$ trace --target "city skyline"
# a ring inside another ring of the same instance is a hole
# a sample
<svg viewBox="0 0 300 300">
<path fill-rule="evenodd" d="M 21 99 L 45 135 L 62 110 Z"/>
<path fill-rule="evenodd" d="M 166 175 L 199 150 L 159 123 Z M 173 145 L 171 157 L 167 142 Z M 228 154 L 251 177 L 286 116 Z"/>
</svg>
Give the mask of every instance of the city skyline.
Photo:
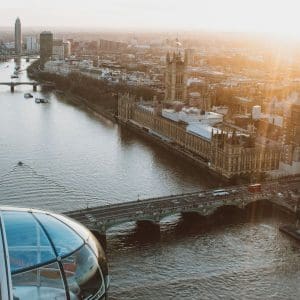
<svg viewBox="0 0 300 300">
<path fill-rule="evenodd" d="M 169 299 L 300 299 L 299 279 L 300 274 L 300 111 L 300 23 L 298 16 L 300 5 L 294 0 L 212 0 L 160 1 L 156 0 L 62 1 L 15 0 L 1 5 L 0 20 L 0 300 L 87 299 L 111 300 L 116 299 L 164 300 Z"/>
<path fill-rule="evenodd" d="M 297 13 L 300 4 L 293 0 L 272 2 L 268 0 L 241 1 L 233 0 L 226 1 L 214 0 L 210 1 L 204 0 L 187 0 L 183 5 L 179 5 L 170 0 L 166 0 L 161 3 L 157 0 L 151 2 L 132 0 L 114 0 L 107 3 L 100 3 L 94 0 L 87 0 L 83 8 L 82 4 L 65 2 L 62 3 L 56 0 L 42 2 L 34 0 L 29 0 L 25 3 L 16 0 L 13 4 L 7 3 L 3 4 L 0 14 L 0 26 L 7 26 L 12 23 L 17 16 L 21 17 L 25 27 L 34 27 L 38 26 L 49 27 L 70 27 L 86 29 L 121 29 L 126 30 L 130 29 L 141 30 L 201 30 L 247 32 L 266 32 L 300 38 L 300 29 Z"/>
</svg>

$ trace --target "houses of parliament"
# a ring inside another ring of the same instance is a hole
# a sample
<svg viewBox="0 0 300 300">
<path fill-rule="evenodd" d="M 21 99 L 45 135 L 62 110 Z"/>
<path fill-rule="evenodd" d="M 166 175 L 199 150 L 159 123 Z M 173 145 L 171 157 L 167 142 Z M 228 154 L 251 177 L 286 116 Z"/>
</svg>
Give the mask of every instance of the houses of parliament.
<svg viewBox="0 0 300 300">
<path fill-rule="evenodd" d="M 194 114 L 191 118 L 188 113 L 184 113 L 185 120 L 176 117 L 184 114 L 169 107 L 173 102 L 175 106 L 179 102 L 186 103 L 187 97 L 187 65 L 185 60 L 179 52 L 166 55 L 165 88 L 165 95 L 164 100 L 160 101 L 154 100 L 150 102 L 138 101 L 133 97 L 129 95 L 119 95 L 118 102 L 118 118 L 121 123 L 133 126 L 147 134 L 154 136 L 175 149 L 177 149 L 196 161 L 200 161 L 213 171 L 218 174 L 228 179 L 240 177 L 250 178 L 268 174 L 273 177 L 280 168 L 280 164 L 291 165 L 291 158 L 296 148 L 288 145 L 286 140 L 283 144 L 263 142 L 254 135 L 241 131 L 235 126 L 224 125 L 223 122 L 211 125 L 210 120 L 212 113 L 200 111 L 198 115 Z M 169 104 L 166 110 L 166 104 Z M 299 146 L 295 145 L 298 150 Z"/>
</svg>

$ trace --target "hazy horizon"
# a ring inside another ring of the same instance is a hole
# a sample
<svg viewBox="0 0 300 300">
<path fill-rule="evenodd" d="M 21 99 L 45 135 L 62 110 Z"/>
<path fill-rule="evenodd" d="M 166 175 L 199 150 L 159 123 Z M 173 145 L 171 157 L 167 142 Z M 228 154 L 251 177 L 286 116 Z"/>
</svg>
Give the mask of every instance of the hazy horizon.
<svg viewBox="0 0 300 300">
<path fill-rule="evenodd" d="M 269 0 L 247 0 L 243 1 L 233 0 L 224 1 L 220 0 L 188 0 L 179 3 L 169 0 L 160 1 L 156 0 L 149 1 L 141 0 L 112 0 L 107 2 L 92 0 L 86 0 L 84 4 L 57 0 L 45 1 L 29 0 L 25 2 L 17 0 L 11 3 L 3 3 L 0 12 L 0 27 L 7 28 L 13 26 L 16 18 L 20 17 L 23 28 L 54 28 L 95 31 L 103 30 L 120 31 L 132 30 L 141 31 L 197 31 L 230 32 L 269 33 L 281 36 L 287 36 L 300 39 L 300 22 L 298 16 L 300 5 L 296 0 L 279 0 L 275 3 Z"/>
</svg>

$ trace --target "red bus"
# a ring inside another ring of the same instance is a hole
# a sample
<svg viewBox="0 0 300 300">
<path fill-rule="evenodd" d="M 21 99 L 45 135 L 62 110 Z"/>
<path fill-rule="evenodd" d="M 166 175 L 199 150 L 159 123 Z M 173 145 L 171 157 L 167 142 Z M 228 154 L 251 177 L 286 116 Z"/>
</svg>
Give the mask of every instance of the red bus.
<svg viewBox="0 0 300 300">
<path fill-rule="evenodd" d="M 257 183 L 258 184 L 252 184 L 248 186 L 248 191 L 252 193 L 262 192 L 261 191 L 261 184 Z"/>
</svg>

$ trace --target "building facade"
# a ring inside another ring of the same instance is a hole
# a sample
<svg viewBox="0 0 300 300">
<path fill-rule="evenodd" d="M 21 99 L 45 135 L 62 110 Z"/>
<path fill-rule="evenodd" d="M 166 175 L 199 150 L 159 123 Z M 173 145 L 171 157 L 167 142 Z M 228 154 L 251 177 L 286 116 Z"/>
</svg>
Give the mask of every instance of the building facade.
<svg viewBox="0 0 300 300">
<path fill-rule="evenodd" d="M 52 57 L 53 43 L 53 36 L 52 32 L 48 31 L 45 31 L 40 34 L 40 57 L 41 61 L 43 64 Z"/>
<path fill-rule="evenodd" d="M 297 103 L 292 104 L 291 109 L 290 121 L 291 125 L 291 145 L 292 143 L 295 147 L 299 147 L 300 145 L 300 101 Z"/>
<path fill-rule="evenodd" d="M 63 60 L 65 57 L 64 51 L 64 47 L 63 40 L 58 39 L 54 39 L 53 42 L 52 55 L 52 59 L 57 60 Z"/>
<path fill-rule="evenodd" d="M 71 42 L 69 41 L 65 41 L 63 42 L 64 50 L 64 58 L 66 58 L 70 57 L 71 53 Z"/>
<path fill-rule="evenodd" d="M 187 130 L 187 126 L 182 122 L 176 122 L 163 117 L 154 109 L 150 109 L 145 106 L 139 104 L 132 98 L 127 95 L 124 96 L 119 96 L 118 105 L 118 117 L 121 122 L 126 123 L 130 123 L 149 133 L 160 137 L 171 145 L 184 151 L 187 155 L 201 160 L 206 163 L 208 167 L 217 173 L 227 178 L 231 178 L 237 176 L 249 176 L 253 174 L 259 174 L 278 169 L 281 155 L 281 147 L 252 145 L 252 146 L 245 145 L 239 137 L 233 132 L 227 133 L 213 127 L 211 134 L 207 137 L 201 136 Z"/>
<path fill-rule="evenodd" d="M 166 61 L 165 82 L 165 101 L 178 101 L 185 102 L 187 99 L 187 73 L 186 69 L 187 65 L 185 59 L 184 61 L 180 52 L 176 53 L 174 52 L 171 58 L 170 53 L 167 53 Z"/>
<path fill-rule="evenodd" d="M 15 52 L 17 55 L 21 55 L 22 53 L 22 35 L 21 26 L 21 22 L 19 18 L 17 18 L 15 22 Z"/>
<path fill-rule="evenodd" d="M 27 54 L 37 53 L 38 51 L 39 45 L 38 47 L 37 37 L 35 36 L 26 36 L 26 50 Z"/>
<path fill-rule="evenodd" d="M 98 50 L 101 52 L 116 52 L 121 51 L 127 48 L 128 45 L 126 43 L 115 41 L 100 39 L 99 42 Z"/>
<path fill-rule="evenodd" d="M 260 174 L 274 170 L 278 170 L 282 151 L 280 147 L 269 147 L 258 145 L 252 147 L 248 147 L 240 143 L 237 137 L 232 134 L 228 135 L 228 133 L 217 133 L 212 140 L 211 146 L 210 167 L 216 172 L 227 178 L 230 178 L 243 175 Z"/>
</svg>

